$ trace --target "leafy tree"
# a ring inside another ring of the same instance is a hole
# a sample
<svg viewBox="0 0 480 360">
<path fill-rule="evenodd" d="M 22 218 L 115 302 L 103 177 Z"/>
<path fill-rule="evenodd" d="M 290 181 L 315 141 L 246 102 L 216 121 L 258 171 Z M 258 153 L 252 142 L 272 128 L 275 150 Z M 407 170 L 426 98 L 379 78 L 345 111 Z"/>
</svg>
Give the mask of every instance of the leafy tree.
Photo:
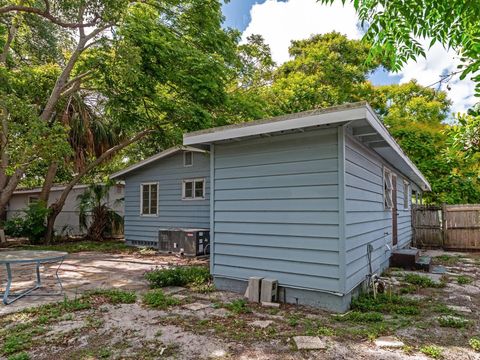
<svg viewBox="0 0 480 360">
<path fill-rule="evenodd" d="M 331 106 L 361 100 L 371 91 L 372 86 L 367 78 L 370 73 L 382 64 L 378 62 L 367 64 L 366 60 L 370 47 L 365 43 L 355 40 L 350 40 L 338 33 L 334 32 L 323 35 L 315 35 L 305 40 L 293 41 L 289 51 L 293 59 L 286 62 L 275 71 L 273 84 L 267 94 L 271 105 L 270 112 L 275 115 Z"/>
<path fill-rule="evenodd" d="M 79 201 L 79 220 L 80 228 L 87 229 L 87 237 L 92 240 L 97 241 L 103 240 L 107 236 L 111 236 L 115 230 L 120 228 L 123 224 L 123 218 L 112 208 L 108 202 L 108 197 L 110 189 L 117 184 L 113 182 L 108 182 L 105 184 L 91 184 L 84 193 L 80 194 L 77 198 Z"/>
<path fill-rule="evenodd" d="M 426 55 L 418 39 L 430 39 L 430 46 L 436 43 L 440 43 L 446 47 L 454 49 L 462 56 L 463 64 L 463 71 L 462 78 L 471 73 L 477 84 L 476 91 L 480 95 L 480 49 L 479 45 L 480 33 L 479 21 L 480 17 L 480 3 L 476 1 L 454 0 L 393 0 L 389 1 L 381 0 L 350 0 L 357 12 L 360 19 L 367 29 L 365 39 L 373 44 L 370 55 L 370 59 L 375 59 L 380 55 L 390 59 L 390 66 L 397 70 L 410 59 Z M 325 4 L 331 4 L 334 0 L 318 0 Z M 342 0 L 344 4 L 348 1 Z"/>
</svg>

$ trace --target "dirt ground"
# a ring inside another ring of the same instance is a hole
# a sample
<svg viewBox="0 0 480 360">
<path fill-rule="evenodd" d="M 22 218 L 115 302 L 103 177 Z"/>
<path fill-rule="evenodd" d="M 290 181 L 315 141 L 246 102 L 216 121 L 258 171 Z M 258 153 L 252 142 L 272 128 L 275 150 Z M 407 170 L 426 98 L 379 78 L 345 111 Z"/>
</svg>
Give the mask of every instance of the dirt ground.
<svg viewBox="0 0 480 360">
<path fill-rule="evenodd" d="M 61 275 L 70 298 L 78 298 L 84 290 L 102 288 L 119 288 L 135 292 L 137 298 L 130 301 L 110 301 L 104 296 L 91 296 L 86 303 L 62 303 L 30 309 L 25 307 L 59 300 L 54 298 L 28 297 L 10 306 L 0 306 L 0 359 L 287 359 L 427 359 L 431 358 L 463 360 L 480 359 L 480 353 L 473 350 L 470 344 L 472 338 L 480 336 L 480 255 L 434 252 L 435 262 L 444 267 L 445 273 L 431 276 L 392 269 L 383 276 L 387 287 L 386 302 L 360 302 L 353 311 L 341 316 L 312 308 L 282 304 L 279 309 L 244 303 L 241 295 L 222 291 L 201 292 L 181 287 L 163 288 L 167 297 L 174 300 L 169 307 L 158 309 L 148 306 L 141 296 L 148 290 L 143 274 L 153 268 L 186 262 L 173 257 L 166 257 L 96 253 L 81 253 L 71 256 L 63 267 Z M 299 335 L 318 336 L 326 346 L 320 350 L 298 350 L 292 337 Z M 389 335 L 402 343 L 394 348 L 382 347 L 375 341 Z"/>
</svg>

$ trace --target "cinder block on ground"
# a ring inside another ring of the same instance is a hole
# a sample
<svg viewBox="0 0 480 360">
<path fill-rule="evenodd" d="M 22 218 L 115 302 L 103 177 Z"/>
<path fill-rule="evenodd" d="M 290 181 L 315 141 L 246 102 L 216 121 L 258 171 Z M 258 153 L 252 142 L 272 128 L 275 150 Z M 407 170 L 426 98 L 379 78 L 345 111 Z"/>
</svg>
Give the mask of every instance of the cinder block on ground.
<svg viewBox="0 0 480 360">
<path fill-rule="evenodd" d="M 257 304 L 260 300 L 260 293 L 261 289 L 262 277 L 250 277 L 248 281 L 248 286 L 246 292 L 246 296 L 250 302 L 257 302 Z"/>
<path fill-rule="evenodd" d="M 261 283 L 261 295 L 260 300 L 263 302 L 277 302 L 278 300 L 278 280 L 266 278 L 264 278 Z"/>
</svg>

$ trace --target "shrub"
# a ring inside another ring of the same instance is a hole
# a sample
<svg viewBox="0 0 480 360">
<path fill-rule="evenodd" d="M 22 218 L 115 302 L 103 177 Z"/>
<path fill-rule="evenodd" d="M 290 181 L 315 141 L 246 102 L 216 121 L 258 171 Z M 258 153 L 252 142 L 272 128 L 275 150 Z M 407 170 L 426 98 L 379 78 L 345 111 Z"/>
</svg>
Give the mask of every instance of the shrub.
<svg viewBox="0 0 480 360">
<path fill-rule="evenodd" d="M 169 269 L 156 269 L 146 273 L 145 277 L 150 284 L 150 287 L 155 288 L 159 288 L 169 286 L 179 286 L 194 285 L 198 286 L 207 282 L 210 280 L 210 275 L 208 267 L 196 266 L 187 266 L 185 267 L 177 267 Z"/>
<path fill-rule="evenodd" d="M 475 351 L 480 352 L 480 339 L 475 337 L 474 337 L 469 340 L 469 344 Z"/>
<path fill-rule="evenodd" d="M 420 349 L 421 352 L 430 357 L 436 359 L 442 359 L 443 357 L 443 350 L 440 348 L 434 345 L 427 345 L 429 346 L 425 346 Z"/>
<path fill-rule="evenodd" d="M 25 352 L 21 352 L 14 355 L 9 356 L 7 359 L 8 360 L 29 360 L 30 358 L 29 354 Z"/>
<path fill-rule="evenodd" d="M 148 292 L 143 295 L 143 302 L 147 305 L 153 308 L 160 309 L 165 309 L 171 306 L 180 304 L 180 301 L 177 299 L 165 294 L 161 289 L 156 289 Z"/>
<path fill-rule="evenodd" d="M 46 230 L 46 218 L 50 211 L 44 202 L 38 201 L 28 205 L 24 216 L 18 216 L 6 221 L 4 226 L 6 234 L 15 237 L 27 237 L 31 244 L 38 244 L 44 238 Z"/>
</svg>

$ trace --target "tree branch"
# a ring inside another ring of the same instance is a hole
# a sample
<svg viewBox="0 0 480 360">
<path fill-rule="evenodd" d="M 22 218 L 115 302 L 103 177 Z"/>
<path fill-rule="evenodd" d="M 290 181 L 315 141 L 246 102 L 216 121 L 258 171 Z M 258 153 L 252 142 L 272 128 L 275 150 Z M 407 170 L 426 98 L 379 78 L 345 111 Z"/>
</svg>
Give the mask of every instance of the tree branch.
<svg viewBox="0 0 480 360">
<path fill-rule="evenodd" d="M 90 27 L 96 25 L 99 18 L 95 17 L 92 21 L 86 23 L 80 22 L 67 22 L 60 19 L 56 17 L 47 10 L 44 10 L 33 7 L 18 5 L 10 5 L 8 6 L 0 7 L 0 14 L 3 14 L 16 11 L 21 12 L 35 14 L 45 18 L 53 23 L 62 27 L 72 29 Z"/>
</svg>

